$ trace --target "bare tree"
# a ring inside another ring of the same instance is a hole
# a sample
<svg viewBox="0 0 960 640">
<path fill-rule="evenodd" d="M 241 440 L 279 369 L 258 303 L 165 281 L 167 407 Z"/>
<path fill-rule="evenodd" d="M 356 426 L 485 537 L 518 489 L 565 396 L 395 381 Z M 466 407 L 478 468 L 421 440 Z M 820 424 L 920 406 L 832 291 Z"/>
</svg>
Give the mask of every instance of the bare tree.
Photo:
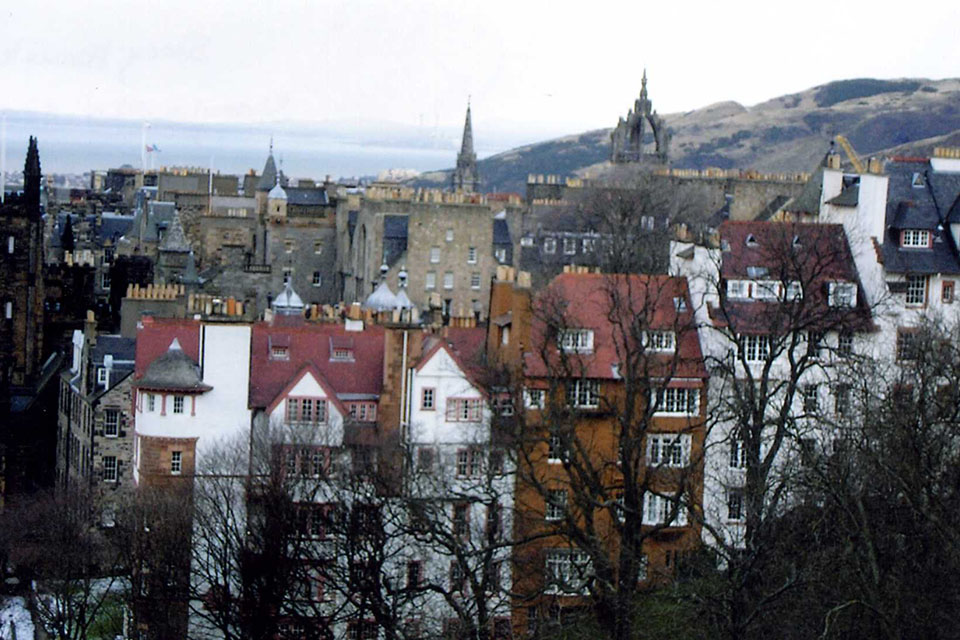
<svg viewBox="0 0 960 640">
<path fill-rule="evenodd" d="M 515 553 L 519 604 L 527 606 L 527 628 L 532 631 L 550 613 L 590 610 L 600 632 L 608 638 L 626 639 L 642 632 L 636 621 L 636 601 L 643 587 L 660 582 L 673 571 L 677 557 L 695 546 L 699 536 L 694 523 L 700 500 L 704 369 L 685 280 L 666 276 L 570 273 L 560 276 L 533 300 L 529 350 L 515 369 L 512 390 L 517 405 L 512 431 L 517 459 L 516 536 L 521 541 Z"/>
<path fill-rule="evenodd" d="M 33 605 L 46 632 L 68 640 L 86 640 L 97 626 L 112 627 L 112 633 L 120 633 L 119 607 L 126 587 L 120 549 L 122 542 L 97 525 L 93 500 L 89 493 L 79 488 L 54 494 L 41 493 L 6 508 L 0 530 L 9 560 L 27 578 L 34 581 L 35 590 L 31 595 Z M 112 615 L 114 620 L 103 620 Z"/>
<path fill-rule="evenodd" d="M 784 515 L 798 505 L 799 477 L 823 442 L 821 414 L 831 397 L 835 364 L 850 356 L 856 332 L 871 328 L 870 311 L 865 305 L 843 229 L 837 225 L 727 223 L 720 228 L 720 247 L 708 262 L 709 274 L 693 285 L 703 290 L 704 302 L 700 312 L 711 377 L 710 446 L 716 450 L 707 457 L 716 463 L 708 469 L 708 491 L 715 497 L 706 510 L 704 522 L 721 565 L 720 588 L 701 595 L 704 609 L 720 633 L 732 638 L 743 638 L 759 628 L 764 616 L 778 610 L 789 593 L 803 585 L 805 577 L 799 556 L 790 557 L 778 542 L 783 536 Z M 685 258 L 694 262 L 703 251 L 690 248 Z"/>
</svg>

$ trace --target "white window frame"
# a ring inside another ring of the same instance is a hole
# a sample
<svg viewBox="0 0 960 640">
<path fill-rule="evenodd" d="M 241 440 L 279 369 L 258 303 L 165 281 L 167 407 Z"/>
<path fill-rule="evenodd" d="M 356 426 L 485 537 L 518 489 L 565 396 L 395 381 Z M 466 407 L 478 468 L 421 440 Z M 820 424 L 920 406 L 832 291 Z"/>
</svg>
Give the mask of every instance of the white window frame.
<svg viewBox="0 0 960 640">
<path fill-rule="evenodd" d="M 547 462 L 553 464 L 559 464 L 564 463 L 568 453 L 565 449 L 561 435 L 553 429 L 548 433 L 548 445 Z"/>
<path fill-rule="evenodd" d="M 731 437 L 728 462 L 728 468 L 740 470 L 746 468 L 746 452 L 745 441 L 741 438 L 735 438 Z"/>
<path fill-rule="evenodd" d="M 171 475 L 180 475 L 182 472 L 182 451 L 176 450 L 171 452 Z"/>
<path fill-rule="evenodd" d="M 185 409 L 185 395 L 174 395 L 173 398 L 172 409 L 172 413 L 177 414 L 183 414 Z"/>
<path fill-rule="evenodd" d="M 445 241 L 448 242 L 452 242 L 454 239 L 454 230 L 452 229 L 447 229 L 445 233 Z"/>
<path fill-rule="evenodd" d="M 427 271 L 425 278 L 425 289 L 432 290 L 436 288 L 436 273 L 433 271 Z"/>
<path fill-rule="evenodd" d="M 107 386 L 109 378 L 109 370 L 105 367 L 97 367 L 97 386 Z"/>
<path fill-rule="evenodd" d="M 919 229 L 907 229 L 902 232 L 902 239 L 901 248 L 921 248 L 925 249 L 930 247 L 930 231 Z"/>
<path fill-rule="evenodd" d="M 7 249 L 8 254 L 13 254 L 15 250 L 15 237 L 12 235 L 8 236 Z"/>
<path fill-rule="evenodd" d="M 468 248 L 467 264 L 477 264 L 477 248 L 472 246 Z"/>
<path fill-rule="evenodd" d="M 682 468 L 690 465 L 690 455 L 692 439 L 690 434 L 663 433 L 652 433 L 647 435 L 647 466 Z"/>
<path fill-rule="evenodd" d="M 595 238 L 582 238 L 582 253 L 588 253 L 595 251 Z"/>
<path fill-rule="evenodd" d="M 103 482 L 116 483 L 118 480 L 118 460 L 116 456 L 103 456 Z"/>
<path fill-rule="evenodd" d="M 108 438 L 115 438 L 119 436 L 120 417 L 120 413 L 119 409 L 111 408 L 104 409 L 104 436 Z"/>
<path fill-rule="evenodd" d="M 312 279 L 312 287 L 320 287 L 322 284 L 322 275 L 320 271 L 314 271 Z"/>
<path fill-rule="evenodd" d="M 576 255 L 577 251 L 577 240 L 574 238 L 563 238 L 563 255 Z"/>
<path fill-rule="evenodd" d="M 494 256 L 499 263 L 505 263 L 507 260 L 507 250 L 504 248 L 496 248 L 494 252 Z"/>
<path fill-rule="evenodd" d="M 726 290 L 728 299 L 748 299 L 750 296 L 750 282 L 743 280 L 728 280 Z"/>
<path fill-rule="evenodd" d="M 568 353 L 592 353 L 594 348 L 594 331 L 591 329 L 564 329 L 559 332 L 557 341 L 561 350 Z"/>
<path fill-rule="evenodd" d="M 741 348 L 744 354 L 744 359 L 749 363 L 760 363 L 765 361 L 769 356 L 771 352 L 771 339 L 769 335 L 746 334 L 741 334 Z"/>
<path fill-rule="evenodd" d="M 436 264 L 440 262 L 440 246 L 432 246 L 429 251 L 429 263 Z"/>
<path fill-rule="evenodd" d="M 147 412 L 151 413 L 155 412 L 156 408 L 156 394 L 149 393 L 146 394 L 147 398 Z"/>
<path fill-rule="evenodd" d="M 908 275 L 906 278 L 907 286 L 905 302 L 909 306 L 924 306 L 927 300 L 926 296 L 928 276 L 924 275 Z"/>
<path fill-rule="evenodd" d="M 760 300 L 778 300 L 782 299 L 783 293 L 783 286 L 781 282 L 773 280 L 759 280 L 753 283 L 753 298 Z"/>
<path fill-rule="evenodd" d="M 698 388 L 675 387 L 657 388 L 656 409 L 654 415 L 675 416 L 698 416 L 700 412 L 700 393 Z"/>
<path fill-rule="evenodd" d="M 528 409 L 543 409 L 545 404 L 545 390 L 541 389 L 524 389 L 524 406 Z"/>
<path fill-rule="evenodd" d="M 446 290 L 452 290 L 454 287 L 454 273 L 451 271 L 445 271 L 443 278 L 443 288 Z"/>
<path fill-rule="evenodd" d="M 742 488 L 727 488 L 725 497 L 726 517 L 727 522 L 741 522 L 745 521 L 745 511 L 744 492 Z"/>
<path fill-rule="evenodd" d="M 568 405 L 575 408 L 597 408 L 599 405 L 600 391 L 600 385 L 598 380 L 594 379 L 577 379 L 568 381 L 566 387 L 566 395 Z"/>
<path fill-rule="evenodd" d="M 559 521 L 565 518 L 567 510 L 568 491 L 561 489 L 559 490 L 549 490 L 546 495 L 544 517 L 546 521 Z"/>
<path fill-rule="evenodd" d="M 650 526 L 664 525 L 671 526 L 686 526 L 688 522 L 687 510 L 685 506 L 681 503 L 673 520 L 669 519 L 675 505 L 673 499 L 647 491 L 645 495 L 644 500 L 643 524 Z"/>
<path fill-rule="evenodd" d="M 828 302 L 829 306 L 834 307 L 851 308 L 856 305 L 857 295 L 857 284 L 849 282 L 830 282 L 828 286 Z"/>
<path fill-rule="evenodd" d="M 674 331 L 646 331 L 644 334 L 644 341 L 646 349 L 650 351 L 657 352 L 671 353 L 675 351 L 676 345 L 676 335 Z"/>
<path fill-rule="evenodd" d="M 790 281 L 787 285 L 785 295 L 785 300 L 789 302 L 792 301 L 799 301 L 803 299 L 803 289 L 801 281 Z"/>
<path fill-rule="evenodd" d="M 544 238 L 543 252 L 546 254 L 555 254 L 557 247 L 556 238 L 550 237 Z"/>
<path fill-rule="evenodd" d="M 481 274 L 478 272 L 473 272 L 471 275 L 470 285 L 471 283 L 471 289 L 477 290 L 481 288 Z"/>
<path fill-rule="evenodd" d="M 545 593 L 549 594 L 584 595 L 588 592 L 589 581 L 593 574 L 592 564 L 587 553 L 578 549 L 547 549 L 545 553 Z"/>
</svg>

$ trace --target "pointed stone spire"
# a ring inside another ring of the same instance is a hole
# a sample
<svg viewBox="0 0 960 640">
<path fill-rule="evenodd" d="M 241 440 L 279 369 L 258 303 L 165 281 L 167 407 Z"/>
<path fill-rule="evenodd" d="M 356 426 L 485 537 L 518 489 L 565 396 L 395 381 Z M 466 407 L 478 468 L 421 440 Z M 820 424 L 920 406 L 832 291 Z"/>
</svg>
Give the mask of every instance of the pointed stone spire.
<svg viewBox="0 0 960 640">
<path fill-rule="evenodd" d="M 474 151 L 470 100 L 468 99 L 461 149 L 457 159 L 456 168 L 452 180 L 453 191 L 461 191 L 467 193 L 473 193 L 479 186 L 479 175 L 476 155 Z"/>
<path fill-rule="evenodd" d="M 186 239 L 185 234 L 180 219 L 179 212 L 175 212 L 173 220 L 167 232 L 163 237 L 159 247 L 160 251 L 183 253 L 190 253 L 191 249 Z"/>
<path fill-rule="evenodd" d="M 460 155 L 474 155 L 473 140 L 471 116 L 471 109 L 470 100 L 468 97 L 468 102 L 462 139 Z"/>
<path fill-rule="evenodd" d="M 40 217 L 41 168 L 40 164 L 37 140 L 34 136 L 30 136 L 24 168 L 24 193 L 27 212 L 30 216 Z"/>
</svg>

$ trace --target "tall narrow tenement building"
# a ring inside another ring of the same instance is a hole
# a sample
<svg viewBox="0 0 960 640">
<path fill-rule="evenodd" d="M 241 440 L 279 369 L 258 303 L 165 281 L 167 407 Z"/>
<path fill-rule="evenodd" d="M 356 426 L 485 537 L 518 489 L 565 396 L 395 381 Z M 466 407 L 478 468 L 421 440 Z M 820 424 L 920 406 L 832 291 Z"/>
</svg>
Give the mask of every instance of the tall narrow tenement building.
<svg viewBox="0 0 960 640">
<path fill-rule="evenodd" d="M 474 151 L 471 118 L 471 109 L 468 101 L 461 148 L 457 158 L 456 168 L 453 175 L 452 184 L 453 190 L 468 193 L 472 193 L 478 190 L 480 182 L 476 155 Z"/>
</svg>

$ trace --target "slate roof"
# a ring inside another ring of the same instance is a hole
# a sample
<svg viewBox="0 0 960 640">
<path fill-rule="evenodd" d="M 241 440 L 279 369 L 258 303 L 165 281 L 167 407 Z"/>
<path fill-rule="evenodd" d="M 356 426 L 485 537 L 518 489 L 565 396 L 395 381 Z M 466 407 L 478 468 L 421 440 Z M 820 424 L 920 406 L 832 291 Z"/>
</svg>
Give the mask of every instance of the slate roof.
<svg viewBox="0 0 960 640">
<path fill-rule="evenodd" d="M 101 215 L 101 226 L 98 231 L 99 239 L 101 243 L 108 239 L 115 241 L 127 233 L 131 227 L 133 220 L 133 216 L 128 215 L 112 214 L 105 213 Z"/>
<path fill-rule="evenodd" d="M 266 160 L 263 171 L 257 185 L 257 191 L 270 191 L 277 183 L 277 168 L 271 151 Z"/>
<path fill-rule="evenodd" d="M 321 187 L 288 187 L 285 189 L 287 198 L 288 204 L 304 206 L 321 206 L 329 204 L 329 200 L 325 189 Z"/>
<path fill-rule="evenodd" d="M 593 329 L 593 352 L 579 354 L 565 353 L 569 374 L 574 377 L 615 380 L 623 353 L 637 353 L 639 349 L 632 329 L 638 321 L 653 330 L 674 330 L 677 334 L 677 353 L 672 355 L 648 354 L 649 373 L 666 377 L 705 379 L 708 375 L 704 364 L 698 336 L 694 326 L 692 308 L 685 278 L 662 275 L 628 275 L 563 273 L 555 277 L 533 300 L 530 351 L 524 354 L 526 375 L 533 377 L 564 375 L 561 354 L 556 345 L 557 332 L 564 329 Z M 683 300 L 683 307 L 678 312 L 676 300 Z"/>
<path fill-rule="evenodd" d="M 506 219 L 493 219 L 493 244 L 498 245 L 503 244 L 512 245 L 511 237 L 508 225 Z"/>
<path fill-rule="evenodd" d="M 886 230 L 882 245 L 883 263 L 886 270 L 893 273 L 933 274 L 937 273 L 960 274 L 960 260 L 952 237 L 948 230 L 952 216 L 957 216 L 960 212 L 955 212 L 955 206 L 960 194 L 960 175 L 932 172 L 928 162 L 895 161 L 887 163 L 885 167 L 889 177 L 886 216 Z M 900 231 L 905 229 L 918 229 L 927 230 L 933 235 L 932 248 L 900 248 Z M 919 180 L 920 186 L 914 186 Z"/>
<path fill-rule="evenodd" d="M 400 239 L 407 240 L 408 236 L 408 216 L 386 215 L 384 218 L 384 238 L 395 239 Z"/>
<path fill-rule="evenodd" d="M 378 396 L 382 388 L 384 348 L 384 328 L 370 325 L 360 332 L 347 332 L 343 325 L 313 325 L 299 318 L 289 318 L 281 322 L 255 324 L 252 333 L 252 356 L 250 386 L 250 407 L 267 407 L 296 375 L 307 365 L 315 366 L 338 394 L 366 394 Z M 331 344 L 347 338 L 353 340 L 354 360 L 331 360 Z M 289 343 L 288 360 L 270 359 L 270 340 L 273 335 L 285 336 Z"/>
<path fill-rule="evenodd" d="M 137 380 L 136 384 L 138 388 L 166 391 L 178 391 L 200 393 L 211 390 L 212 387 L 203 383 L 197 362 L 183 351 L 178 340 L 174 338 L 168 347 L 166 352 L 153 359 L 147 367 L 142 377 Z"/>
<path fill-rule="evenodd" d="M 130 367 L 135 360 L 136 350 L 136 340 L 132 338 L 127 338 L 117 335 L 101 335 L 97 337 L 97 341 L 91 350 L 91 357 L 94 363 L 98 364 L 102 364 L 104 355 L 111 355 L 115 362 L 120 361 L 126 361 L 131 363 Z"/>
<path fill-rule="evenodd" d="M 856 207 L 859 199 L 859 184 L 852 184 L 842 190 L 840 194 L 828 201 L 827 204 L 850 207 Z"/>
</svg>

